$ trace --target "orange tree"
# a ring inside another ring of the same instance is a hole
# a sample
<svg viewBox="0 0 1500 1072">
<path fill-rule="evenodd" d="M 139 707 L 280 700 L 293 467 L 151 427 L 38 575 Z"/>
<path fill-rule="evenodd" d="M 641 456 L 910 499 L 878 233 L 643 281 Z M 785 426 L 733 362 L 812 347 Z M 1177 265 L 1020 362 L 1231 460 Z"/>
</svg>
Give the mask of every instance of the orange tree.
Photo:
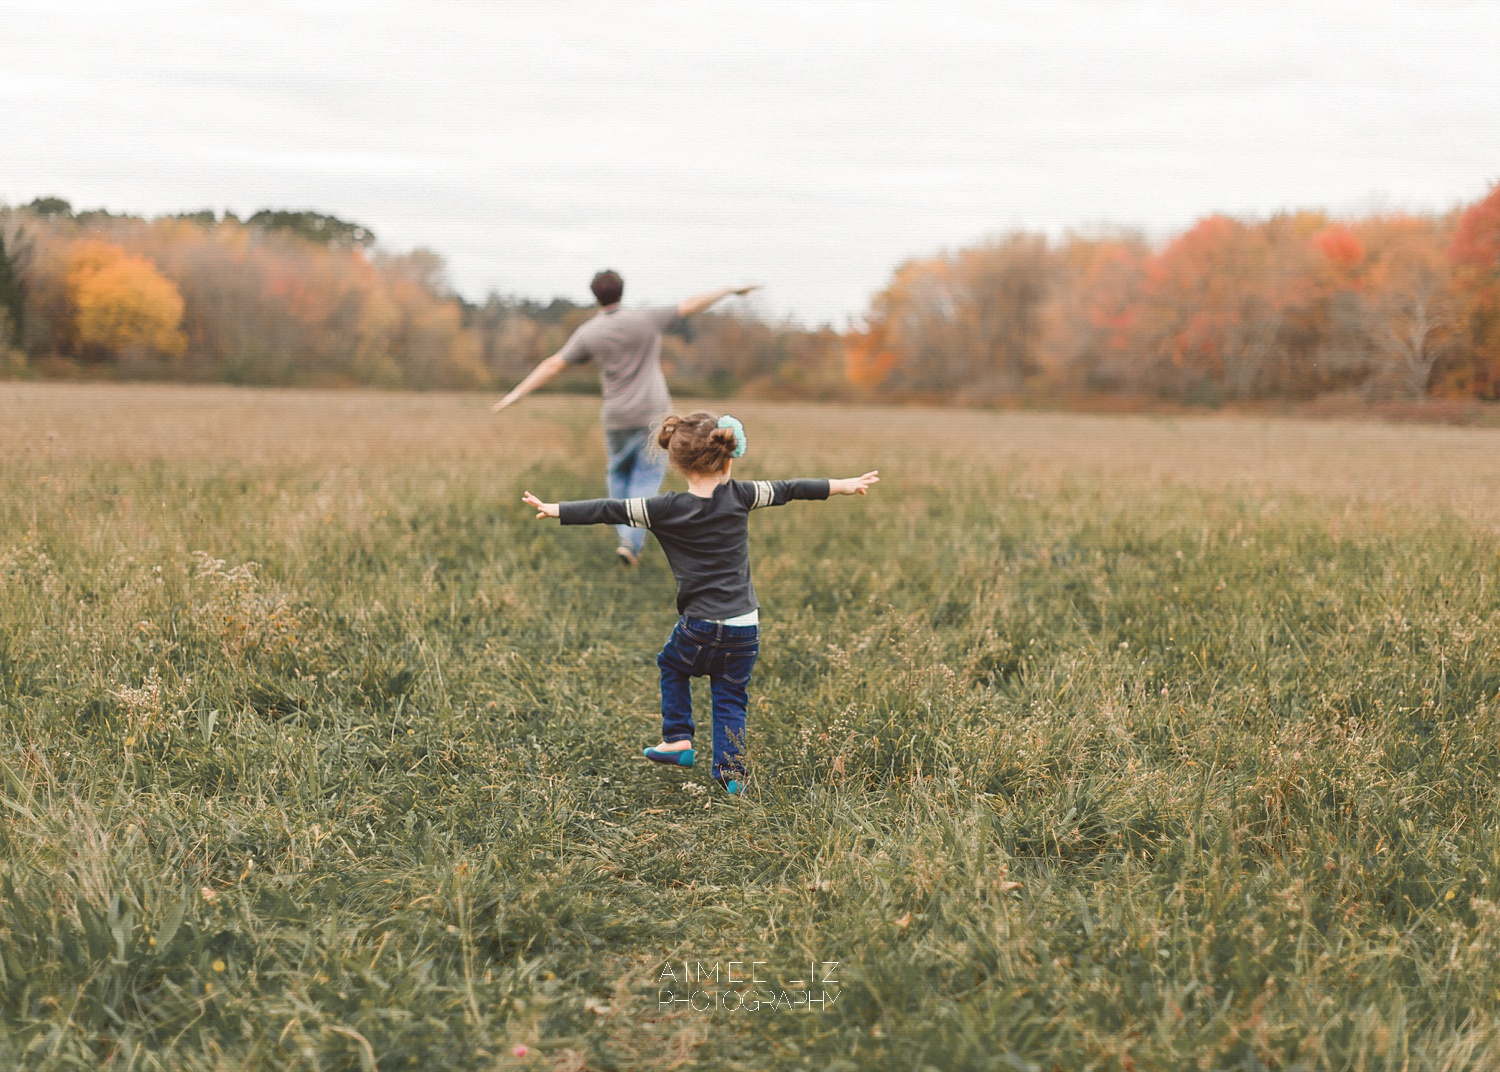
<svg viewBox="0 0 1500 1072">
<path fill-rule="evenodd" d="M 902 264 L 890 284 L 873 299 L 867 330 L 852 336 L 846 351 L 850 381 L 861 386 L 887 385 L 922 391 L 951 392 L 971 388 L 983 393 L 1015 393 L 1039 367 L 1044 306 L 1052 290 L 1055 260 L 1044 236 L 1016 233 L 978 247 Z"/>
<path fill-rule="evenodd" d="M 1203 220 L 1148 259 L 1139 316 L 1131 325 L 1145 386 L 1168 395 L 1237 398 L 1308 394 L 1329 385 L 1318 359 L 1324 335 L 1329 279 L 1326 256 L 1313 241 L 1328 223 L 1320 214 L 1284 214 L 1256 224 L 1217 215 Z"/>
<path fill-rule="evenodd" d="M 1453 270 L 1445 254 L 1452 220 L 1422 216 L 1395 215 L 1364 220 L 1359 224 L 1359 235 L 1366 254 L 1358 272 L 1359 292 L 1358 312 L 1372 369 L 1366 387 L 1373 392 L 1420 398 L 1431 392 L 1442 369 L 1465 360 L 1461 308 L 1453 284 Z"/>
<path fill-rule="evenodd" d="M 117 360 L 123 356 L 181 357 L 187 341 L 180 328 L 184 308 L 183 299 L 175 284 L 161 274 L 147 258 L 128 254 L 122 247 L 98 240 L 76 242 L 70 254 L 65 284 L 73 319 L 73 337 L 80 356 Z"/>
</svg>

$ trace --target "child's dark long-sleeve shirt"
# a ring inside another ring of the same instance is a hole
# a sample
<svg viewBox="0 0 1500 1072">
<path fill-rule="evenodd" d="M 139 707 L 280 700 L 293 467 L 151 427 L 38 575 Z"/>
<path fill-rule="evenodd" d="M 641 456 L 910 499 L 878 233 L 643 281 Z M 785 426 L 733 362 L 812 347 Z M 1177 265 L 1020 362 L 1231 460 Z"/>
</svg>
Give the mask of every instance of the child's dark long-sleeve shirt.
<svg viewBox="0 0 1500 1072">
<path fill-rule="evenodd" d="M 677 608 L 682 615 L 708 620 L 726 620 L 759 609 L 750 574 L 748 543 L 748 515 L 752 509 L 782 505 L 794 499 L 824 500 L 830 496 L 827 478 L 784 481 L 729 481 L 716 487 L 710 499 L 683 492 L 671 492 L 649 498 L 585 500 L 559 503 L 559 515 L 562 525 L 621 524 L 650 529 L 664 550 L 677 583 Z"/>
</svg>

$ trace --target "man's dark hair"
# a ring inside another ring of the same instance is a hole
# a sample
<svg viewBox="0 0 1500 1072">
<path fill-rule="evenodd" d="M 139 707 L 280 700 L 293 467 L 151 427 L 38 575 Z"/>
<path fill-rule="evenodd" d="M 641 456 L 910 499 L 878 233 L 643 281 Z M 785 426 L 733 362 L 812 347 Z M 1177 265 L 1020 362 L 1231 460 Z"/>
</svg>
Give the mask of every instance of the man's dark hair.
<svg viewBox="0 0 1500 1072">
<path fill-rule="evenodd" d="M 590 288 L 600 306 L 609 306 L 620 301 L 623 294 L 623 281 L 620 275 L 612 270 L 604 270 L 599 272 L 593 277 Z"/>
</svg>

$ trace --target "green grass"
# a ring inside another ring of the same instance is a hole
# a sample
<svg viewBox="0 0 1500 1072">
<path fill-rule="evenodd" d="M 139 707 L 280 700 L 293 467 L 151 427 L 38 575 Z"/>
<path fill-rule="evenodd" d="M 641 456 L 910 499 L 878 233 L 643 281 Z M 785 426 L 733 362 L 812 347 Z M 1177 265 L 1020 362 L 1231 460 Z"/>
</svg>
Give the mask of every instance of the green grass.
<svg viewBox="0 0 1500 1072">
<path fill-rule="evenodd" d="M 1052 467 L 1007 438 L 1027 417 L 904 415 L 751 406 L 745 476 L 884 474 L 871 497 L 765 511 L 751 521 L 764 648 L 752 686 L 749 796 L 735 802 L 713 792 L 704 767 L 670 772 L 638 758 L 657 730 L 654 656 L 672 625 L 671 579 L 656 549 L 634 575 L 613 566 L 611 534 L 533 522 L 518 495 L 594 496 L 602 463 L 590 402 L 547 400 L 483 441 L 480 399 L 55 388 L 5 400 L 14 418 L 0 478 L 0 946 L 0 1067 L 41 1069 L 420 1068 L 1488 1069 L 1500 1065 L 1500 681 L 1496 529 L 1475 512 L 1379 498 L 1380 480 L 1336 497 L 1285 480 L 1260 486 Z M 795 989 L 810 962 L 837 962 L 825 1007 L 701 1012 L 659 1001 L 687 965 L 758 962 L 763 992 Z M 1053 417 L 1059 437 L 1151 441 L 1159 421 Z M 1401 451 L 1418 431 L 1354 428 Z M 1264 457 L 1311 471 L 1340 461 L 1275 453 Z M 1488 432 L 1440 431 L 1477 452 Z"/>
</svg>

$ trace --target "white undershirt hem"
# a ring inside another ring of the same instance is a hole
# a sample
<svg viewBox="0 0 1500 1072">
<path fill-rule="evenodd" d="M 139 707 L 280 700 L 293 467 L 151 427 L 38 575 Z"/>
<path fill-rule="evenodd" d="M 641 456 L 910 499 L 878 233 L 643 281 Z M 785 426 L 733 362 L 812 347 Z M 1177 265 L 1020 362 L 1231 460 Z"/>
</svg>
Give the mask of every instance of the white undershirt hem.
<svg viewBox="0 0 1500 1072">
<path fill-rule="evenodd" d="M 729 626 L 750 626 L 759 624 L 759 617 L 758 608 L 745 614 L 722 620 L 713 620 L 717 624 Z"/>
</svg>

